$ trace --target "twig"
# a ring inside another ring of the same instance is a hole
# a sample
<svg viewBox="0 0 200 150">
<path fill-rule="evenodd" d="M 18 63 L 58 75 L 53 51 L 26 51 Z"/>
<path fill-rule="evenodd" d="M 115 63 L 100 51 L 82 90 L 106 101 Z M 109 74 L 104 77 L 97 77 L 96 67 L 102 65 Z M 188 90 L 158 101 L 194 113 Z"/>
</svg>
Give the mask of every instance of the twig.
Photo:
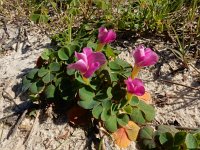
<svg viewBox="0 0 200 150">
<path fill-rule="evenodd" d="M 104 135 L 101 129 L 101 123 L 99 121 L 98 125 L 99 129 L 99 135 L 101 140 L 99 144 L 99 148 L 97 149 L 101 150 L 105 150 L 104 138 L 103 140 L 105 133 Z"/>
<path fill-rule="evenodd" d="M 166 126 L 171 126 L 177 129 L 182 130 L 199 130 L 200 128 L 186 127 L 180 126 L 168 125 Z M 161 125 L 163 124 L 161 124 L 157 125 L 159 124 L 148 124 L 151 126 L 157 127 Z"/>
<path fill-rule="evenodd" d="M 35 120 L 29 133 L 27 136 L 27 137 L 24 142 L 23 144 L 24 144 L 27 149 L 27 147 L 28 146 L 31 136 L 32 136 L 34 131 L 36 130 L 38 126 L 37 126 L 39 121 L 39 117 L 40 111 L 38 111 L 36 115 Z M 36 133 L 35 132 L 35 134 L 36 134 Z"/>
<path fill-rule="evenodd" d="M 200 88 L 193 87 L 186 85 L 182 85 L 184 84 L 177 83 L 167 80 L 159 79 L 159 81 L 165 82 L 178 85 L 181 86 L 186 87 L 191 89 L 200 91 Z"/>
<path fill-rule="evenodd" d="M 189 64 L 192 68 L 200 74 L 200 70 L 197 69 L 194 65 L 190 64 Z"/>
<path fill-rule="evenodd" d="M 1 141 L 3 136 L 4 124 L 0 124 L 1 128 L 2 128 L 0 136 L 0 143 Z"/>
<path fill-rule="evenodd" d="M 16 133 L 17 129 L 18 128 L 20 124 L 23 120 L 24 119 L 27 112 L 28 112 L 27 108 L 22 114 L 23 115 L 19 116 L 14 126 L 12 127 L 7 136 L 7 140 L 8 139 Z"/>
<path fill-rule="evenodd" d="M 172 126 L 175 128 L 181 130 L 199 130 L 200 128 L 196 128 L 188 127 L 176 126 Z"/>
</svg>

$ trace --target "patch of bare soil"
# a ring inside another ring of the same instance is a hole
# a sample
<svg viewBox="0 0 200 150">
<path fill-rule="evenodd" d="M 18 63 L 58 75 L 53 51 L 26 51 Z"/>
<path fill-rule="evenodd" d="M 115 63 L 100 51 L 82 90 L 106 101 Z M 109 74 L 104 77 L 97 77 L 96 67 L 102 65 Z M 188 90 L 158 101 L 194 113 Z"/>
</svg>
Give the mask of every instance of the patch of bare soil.
<svg viewBox="0 0 200 150">
<path fill-rule="evenodd" d="M 5 150 L 21 150 L 25 149 L 30 150 L 57 150 L 76 150 L 95 149 L 95 145 L 92 141 L 92 136 L 88 136 L 84 129 L 71 127 L 68 123 L 66 116 L 52 116 L 52 112 L 51 107 L 48 108 L 49 114 L 39 111 L 36 114 L 36 118 L 31 118 L 22 113 L 11 115 L 16 112 L 29 105 L 27 94 L 20 94 L 21 90 L 21 80 L 22 76 L 35 66 L 35 62 L 45 47 L 48 47 L 50 43 L 50 39 L 37 27 L 28 25 L 24 26 L 6 25 L 6 28 L 1 28 L 0 31 L 0 109 L 0 118 L 10 115 L 12 116 L 5 119 L 0 119 L 0 149 Z M 135 43 L 129 43 L 129 47 L 133 47 L 139 43 L 152 46 L 157 51 L 160 56 L 160 60 L 158 64 L 150 68 L 143 69 L 139 76 L 144 80 L 147 89 L 153 96 L 153 104 L 155 105 L 157 113 L 154 125 L 163 124 L 167 124 L 191 128 L 196 128 L 200 127 L 200 74 L 198 68 L 196 68 L 194 62 L 190 64 L 188 70 L 180 70 L 181 65 L 168 50 L 168 44 L 158 40 L 152 39 L 141 39 L 136 41 L 130 40 Z M 133 63 L 130 54 L 130 48 L 128 49 L 118 46 L 118 50 L 123 50 L 119 57 Z M 104 136 L 104 143 L 105 149 L 110 150 L 118 149 L 110 139 L 106 136 Z M 132 150 L 136 149 L 135 143 L 133 142 L 127 149 Z"/>
</svg>

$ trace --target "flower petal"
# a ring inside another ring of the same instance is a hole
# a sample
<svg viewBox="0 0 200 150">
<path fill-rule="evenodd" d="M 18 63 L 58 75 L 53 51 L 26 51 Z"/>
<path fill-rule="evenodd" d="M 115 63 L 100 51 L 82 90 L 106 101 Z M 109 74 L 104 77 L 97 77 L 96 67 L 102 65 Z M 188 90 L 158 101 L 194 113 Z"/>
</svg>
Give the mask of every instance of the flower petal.
<svg viewBox="0 0 200 150">
<path fill-rule="evenodd" d="M 87 55 L 83 53 L 79 53 L 75 52 L 75 56 L 78 60 L 82 60 L 86 63 L 84 64 L 88 64 Z"/>
<path fill-rule="evenodd" d="M 83 53 L 86 54 L 87 57 L 93 53 L 92 49 L 88 47 L 84 47 L 86 48 L 83 48 Z"/>
<path fill-rule="evenodd" d="M 107 30 L 106 28 L 102 27 L 100 27 L 99 30 L 98 39 L 100 43 L 107 44 L 113 42 L 116 38 L 116 33 L 112 30 Z"/>
<path fill-rule="evenodd" d="M 139 86 L 144 86 L 144 85 L 141 79 L 136 78 L 133 80 L 131 79 L 133 84 Z"/>
<path fill-rule="evenodd" d="M 146 56 L 145 54 L 145 61 L 142 61 L 137 64 L 140 66 L 148 66 L 156 64 L 159 58 L 157 54 L 153 51 L 151 49 L 147 49 L 145 52 Z"/>
<path fill-rule="evenodd" d="M 137 78 L 136 77 L 133 81 L 130 76 L 126 81 L 125 79 L 125 83 L 127 87 L 127 91 L 132 94 L 139 95 L 137 96 L 142 96 L 145 92 L 145 90 L 142 80 L 141 80 Z"/>
<path fill-rule="evenodd" d="M 136 48 L 132 53 L 133 56 L 135 60 L 136 65 L 137 64 L 142 61 L 144 60 L 145 54 L 145 49 L 143 45 L 140 45 L 137 47 Z"/>
<path fill-rule="evenodd" d="M 100 27 L 98 30 L 99 34 L 106 32 L 108 32 L 106 28 L 104 27 Z"/>
<path fill-rule="evenodd" d="M 141 67 L 153 65 L 157 62 L 159 58 L 157 54 L 149 48 L 145 48 L 143 45 L 139 45 L 132 53 L 133 56 L 135 60 L 135 64 Z"/>
<path fill-rule="evenodd" d="M 145 91 L 145 90 L 144 86 L 136 86 L 134 89 L 134 94 L 138 96 L 140 96 L 144 95 Z"/>
<path fill-rule="evenodd" d="M 100 63 L 98 62 L 96 62 L 92 64 L 91 65 L 87 71 L 83 76 L 86 78 L 88 78 L 92 76 L 94 72 L 100 68 Z"/>
<path fill-rule="evenodd" d="M 101 64 L 99 65 L 103 65 L 106 61 L 106 58 L 104 54 L 101 52 L 95 52 L 91 54 L 88 58 L 88 63 L 89 67 L 92 63 L 97 62 Z"/>
<path fill-rule="evenodd" d="M 106 36 L 104 41 L 107 43 L 109 43 L 113 42 L 116 38 L 116 34 L 113 30 L 109 30 L 107 34 L 107 36 Z"/>
<path fill-rule="evenodd" d="M 80 71 L 81 73 L 85 73 L 87 70 L 87 65 L 82 59 L 80 60 L 79 60 L 75 63 L 71 64 L 66 67 L 69 69 L 74 69 Z"/>
</svg>

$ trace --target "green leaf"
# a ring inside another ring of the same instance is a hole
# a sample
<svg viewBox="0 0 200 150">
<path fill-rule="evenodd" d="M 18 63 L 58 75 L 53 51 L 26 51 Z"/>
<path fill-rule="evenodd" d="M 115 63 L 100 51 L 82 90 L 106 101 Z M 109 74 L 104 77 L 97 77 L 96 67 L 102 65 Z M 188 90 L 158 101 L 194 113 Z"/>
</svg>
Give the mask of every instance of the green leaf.
<svg viewBox="0 0 200 150">
<path fill-rule="evenodd" d="M 31 14 L 30 18 L 33 22 L 38 23 L 47 23 L 49 21 L 49 17 L 50 16 L 41 14 L 37 14 L 33 13 L 35 14 Z"/>
<path fill-rule="evenodd" d="M 172 133 L 172 135 L 175 135 L 176 132 L 177 134 L 178 130 L 172 126 L 164 125 L 159 125 L 157 129 L 158 132 L 162 133 L 167 132 Z"/>
<path fill-rule="evenodd" d="M 80 101 L 78 101 L 78 104 L 82 107 L 86 109 L 91 109 L 96 105 L 97 105 L 98 102 L 93 99 L 95 95 L 93 91 L 89 88 L 85 87 L 84 87 L 80 89 L 79 88 L 79 93 Z"/>
<path fill-rule="evenodd" d="M 52 49 L 46 49 L 42 52 L 41 57 L 43 60 L 49 60 L 49 57 L 52 53 Z"/>
<path fill-rule="evenodd" d="M 36 82 L 32 83 L 32 84 L 29 89 L 32 94 L 37 94 L 38 92 L 37 87 L 36 83 L 37 85 L 37 82 Z"/>
<path fill-rule="evenodd" d="M 121 66 L 121 67 L 125 69 L 130 68 L 132 68 L 132 66 L 127 62 L 119 58 L 118 58 L 114 61 Z"/>
<path fill-rule="evenodd" d="M 185 141 L 185 140 L 187 133 L 183 131 L 179 132 L 177 132 L 174 137 L 174 145 L 180 145 L 184 143 Z"/>
<path fill-rule="evenodd" d="M 36 84 L 38 93 L 41 93 L 43 91 L 44 87 L 44 83 L 40 80 L 39 81 L 38 80 Z"/>
<path fill-rule="evenodd" d="M 198 144 L 196 139 L 192 134 L 188 133 L 186 136 L 185 143 L 188 149 L 197 149 L 198 148 Z"/>
<path fill-rule="evenodd" d="M 108 120 L 108 119 L 110 115 L 109 110 L 108 110 L 104 108 L 103 109 L 103 110 L 101 114 L 101 120 L 105 121 Z"/>
<path fill-rule="evenodd" d="M 117 129 L 117 120 L 116 116 L 109 116 L 109 118 L 105 121 L 105 125 L 106 129 L 110 131 L 111 132 L 115 132 Z"/>
<path fill-rule="evenodd" d="M 105 89 L 101 90 L 99 90 L 96 94 L 94 98 L 95 100 L 100 101 L 106 100 L 108 97 Z"/>
<path fill-rule="evenodd" d="M 194 134 L 194 136 L 196 139 L 198 144 L 198 148 L 200 148 L 200 132 L 198 130 L 198 132 Z"/>
<path fill-rule="evenodd" d="M 110 46 L 107 46 L 105 51 L 106 55 L 108 58 L 111 57 L 116 57 L 116 56 L 113 50 Z"/>
<path fill-rule="evenodd" d="M 92 109 L 92 112 L 93 118 L 94 116 L 97 120 L 99 118 L 103 110 L 103 107 L 100 105 L 98 105 Z"/>
<path fill-rule="evenodd" d="M 35 76 L 38 71 L 38 69 L 33 69 L 25 76 L 30 79 L 34 79 Z"/>
<path fill-rule="evenodd" d="M 105 100 L 107 101 L 103 101 L 102 104 L 103 110 L 101 114 L 101 120 L 106 121 L 109 117 L 111 114 L 111 109 L 110 111 L 112 104 L 110 100 Z"/>
<path fill-rule="evenodd" d="M 43 67 L 42 68 L 38 70 L 38 76 L 41 77 L 42 77 L 48 73 L 48 70 Z"/>
<path fill-rule="evenodd" d="M 129 119 L 128 115 L 124 114 L 120 114 L 119 116 L 118 114 L 117 120 L 118 124 L 123 127 L 124 126 L 128 124 Z"/>
<path fill-rule="evenodd" d="M 154 140 L 154 132 L 153 128 L 149 126 L 147 126 L 143 127 L 141 130 L 140 128 L 139 136 L 140 146 L 143 147 L 145 148 L 143 149 L 154 149 L 156 148 L 156 144 Z"/>
<path fill-rule="evenodd" d="M 45 92 L 46 98 L 54 98 L 55 89 L 56 89 L 54 85 L 50 84 L 46 89 Z"/>
<path fill-rule="evenodd" d="M 109 66 L 112 71 L 120 71 L 122 69 L 120 65 L 114 61 L 110 61 L 112 62 L 109 62 Z"/>
<path fill-rule="evenodd" d="M 69 75 L 70 76 L 75 74 L 76 70 L 72 69 L 67 69 L 67 75 Z"/>
<path fill-rule="evenodd" d="M 60 70 L 60 64 L 55 62 L 54 62 L 50 64 L 49 67 L 50 71 L 55 72 Z"/>
<path fill-rule="evenodd" d="M 148 104 L 147 104 L 144 102 L 140 100 L 138 106 L 140 110 L 144 113 L 145 119 L 145 120 L 150 121 L 152 121 L 155 117 L 155 112 L 154 107 Z"/>
<path fill-rule="evenodd" d="M 62 49 L 59 49 L 58 53 L 58 57 L 62 60 L 68 60 L 69 58 L 65 50 L 65 48 L 60 48 Z"/>
<path fill-rule="evenodd" d="M 28 90 L 32 83 L 30 83 L 32 82 L 25 77 L 27 76 L 24 76 L 22 82 L 23 87 L 22 85 L 22 90 L 24 93 L 27 89 Z"/>
<path fill-rule="evenodd" d="M 112 98 L 112 94 L 111 90 L 112 92 L 112 87 L 108 87 L 107 91 L 107 95 L 110 100 Z"/>
<path fill-rule="evenodd" d="M 132 112 L 132 110 L 133 108 L 129 105 L 128 105 L 124 107 L 124 111 L 129 114 L 133 113 Z"/>
<path fill-rule="evenodd" d="M 142 139 L 147 139 L 152 140 L 153 138 L 154 131 L 153 128 L 149 127 L 151 126 L 147 126 L 141 129 L 139 135 L 141 140 Z"/>
<path fill-rule="evenodd" d="M 97 44 L 91 41 L 90 40 L 87 44 L 87 47 L 89 47 L 93 49 L 96 49 L 97 45 Z"/>
<path fill-rule="evenodd" d="M 139 124 L 144 124 L 146 122 L 142 112 L 141 111 L 141 110 L 136 107 L 133 107 L 132 109 L 132 113 L 130 114 L 131 120 Z"/>
<path fill-rule="evenodd" d="M 79 89 L 79 96 L 81 100 L 87 101 L 89 99 L 94 99 L 92 98 L 96 95 L 94 93 L 91 89 L 87 87 L 82 87 L 84 88 Z"/>
<path fill-rule="evenodd" d="M 165 133 L 161 133 L 159 137 L 159 141 L 161 145 L 165 145 L 165 147 L 169 147 L 173 146 L 173 137 L 171 133 L 167 132 Z"/>
<path fill-rule="evenodd" d="M 75 51 L 79 51 L 80 50 L 80 46 L 78 45 L 74 42 L 74 43 L 68 45 L 68 50 L 67 48 L 68 52 L 68 56 L 71 57 L 72 55 L 72 53 L 73 55 Z"/>
<path fill-rule="evenodd" d="M 48 83 L 52 81 L 54 77 L 54 75 L 49 72 L 42 78 L 42 81 L 47 84 Z"/>
<path fill-rule="evenodd" d="M 114 103 L 111 104 L 111 109 L 110 109 L 111 111 L 111 115 L 115 115 L 120 111 L 118 109 L 119 105 Z"/>
<path fill-rule="evenodd" d="M 140 100 L 137 98 L 139 97 L 133 96 L 132 95 L 132 99 L 130 101 L 130 105 L 133 106 L 137 106 L 138 105 Z"/>
</svg>

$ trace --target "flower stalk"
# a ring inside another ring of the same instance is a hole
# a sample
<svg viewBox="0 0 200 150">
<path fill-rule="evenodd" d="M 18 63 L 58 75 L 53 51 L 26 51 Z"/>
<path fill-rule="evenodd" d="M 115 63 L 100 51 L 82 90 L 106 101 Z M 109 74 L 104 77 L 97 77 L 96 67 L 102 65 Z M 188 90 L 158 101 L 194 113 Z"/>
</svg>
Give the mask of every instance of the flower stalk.
<svg viewBox="0 0 200 150">
<path fill-rule="evenodd" d="M 142 67 L 140 67 L 136 65 L 134 65 L 131 75 L 132 80 L 133 79 L 137 77 L 141 68 Z"/>
<path fill-rule="evenodd" d="M 129 93 L 128 91 L 127 94 L 127 103 L 129 103 L 132 98 L 133 94 Z"/>
<path fill-rule="evenodd" d="M 105 44 L 101 43 L 98 43 L 96 51 L 98 52 L 103 50 L 101 49 L 103 48 Z"/>
<path fill-rule="evenodd" d="M 89 79 L 84 77 L 83 75 L 82 78 L 86 85 L 90 85 L 90 83 Z"/>
</svg>

